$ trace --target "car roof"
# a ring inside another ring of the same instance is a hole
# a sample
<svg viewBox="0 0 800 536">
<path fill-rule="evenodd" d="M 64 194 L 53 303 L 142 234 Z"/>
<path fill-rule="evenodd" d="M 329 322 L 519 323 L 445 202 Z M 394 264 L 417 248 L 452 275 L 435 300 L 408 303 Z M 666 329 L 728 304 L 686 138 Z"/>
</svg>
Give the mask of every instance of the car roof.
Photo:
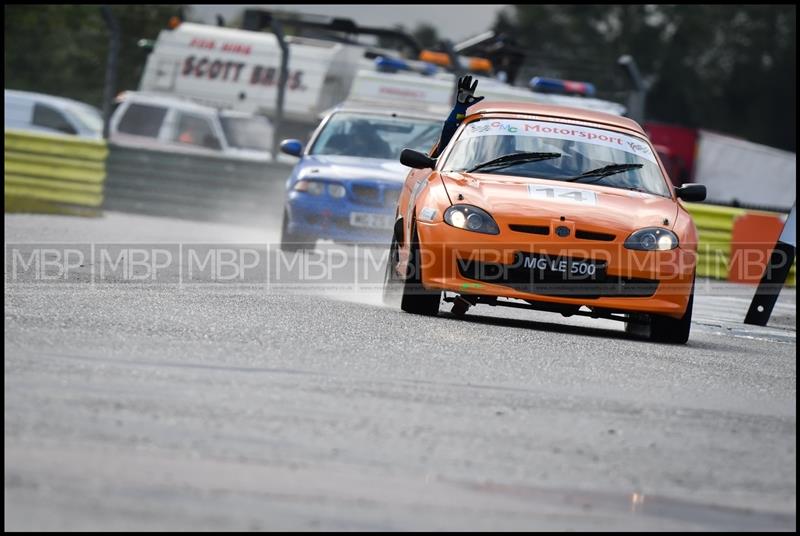
<svg viewBox="0 0 800 536">
<path fill-rule="evenodd" d="M 179 108 L 183 110 L 194 111 L 209 113 L 219 113 L 222 117 L 241 118 L 263 117 L 267 119 L 266 116 L 232 109 L 221 109 L 203 104 L 186 97 L 149 92 L 133 91 L 124 91 L 116 98 L 122 101 L 128 100 L 139 103 L 146 103 Z"/>
<path fill-rule="evenodd" d="M 198 103 L 189 99 L 180 97 L 155 93 L 132 91 L 125 91 L 116 98 L 122 102 L 129 100 L 133 102 L 146 103 L 176 107 L 187 110 L 201 111 L 208 113 L 215 113 L 219 110 L 216 108 Z"/>
<path fill-rule="evenodd" d="M 4 97 L 13 97 L 24 98 L 52 106 L 57 108 L 72 107 L 78 106 L 84 108 L 88 108 L 96 112 L 100 112 L 96 107 L 84 102 L 63 97 L 34 92 L 19 90 L 14 90 L 4 89 Z"/>
<path fill-rule="evenodd" d="M 227 118 L 262 118 L 268 120 L 270 119 L 262 114 L 255 114 L 239 110 L 225 109 L 220 109 L 218 114 L 222 117 Z"/>
<path fill-rule="evenodd" d="M 595 123 L 631 131 L 646 137 L 646 134 L 640 125 L 632 119 L 602 112 L 588 110 L 579 108 L 531 103 L 494 101 L 483 101 L 470 108 L 469 115 L 482 114 L 504 113 L 542 116 L 560 119 L 567 119 Z"/>
<path fill-rule="evenodd" d="M 444 121 L 445 115 L 426 110 L 414 110 L 390 109 L 385 106 L 381 106 L 358 103 L 344 103 L 328 111 L 325 115 L 332 113 L 346 112 L 351 113 L 366 113 L 374 115 L 383 115 L 389 117 L 402 117 L 420 119 L 427 119 L 431 120 Z"/>
</svg>

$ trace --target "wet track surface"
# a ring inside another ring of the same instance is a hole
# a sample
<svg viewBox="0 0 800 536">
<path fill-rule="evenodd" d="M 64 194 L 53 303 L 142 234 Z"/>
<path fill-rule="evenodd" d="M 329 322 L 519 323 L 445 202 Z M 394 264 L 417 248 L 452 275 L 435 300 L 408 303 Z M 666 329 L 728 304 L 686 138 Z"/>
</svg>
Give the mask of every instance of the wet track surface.
<svg viewBox="0 0 800 536">
<path fill-rule="evenodd" d="M 76 270 L 74 280 L 46 283 L 8 277 L 8 250 L 15 244 L 26 252 L 40 243 L 275 242 L 272 230 L 109 213 L 99 219 L 6 215 L 5 356 L 5 529 L 290 529 L 747 530 L 794 530 L 796 523 L 796 310 L 794 289 L 784 291 L 768 328 L 741 325 L 754 288 L 699 281 L 692 337 L 685 347 L 630 340 L 617 322 L 480 306 L 457 320 L 443 304 L 439 318 L 419 317 L 382 305 L 377 285 L 304 287 L 202 282 L 197 284 L 90 282 L 88 265 Z"/>
</svg>

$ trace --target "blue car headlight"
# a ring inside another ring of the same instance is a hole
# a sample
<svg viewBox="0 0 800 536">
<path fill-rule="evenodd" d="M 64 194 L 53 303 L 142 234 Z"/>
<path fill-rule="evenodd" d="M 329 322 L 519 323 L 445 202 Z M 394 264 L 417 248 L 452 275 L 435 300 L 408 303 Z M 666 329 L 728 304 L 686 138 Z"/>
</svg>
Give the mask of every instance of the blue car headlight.
<svg viewBox="0 0 800 536">
<path fill-rule="evenodd" d="M 338 199 L 343 198 L 346 194 L 346 189 L 343 185 L 334 183 L 330 183 L 327 188 L 329 194 L 333 197 Z"/>
<path fill-rule="evenodd" d="M 494 235 L 499 234 L 499 227 L 491 216 L 485 211 L 477 207 L 469 205 L 454 205 L 445 210 L 444 217 L 445 222 L 454 227 L 475 232 Z"/>
<path fill-rule="evenodd" d="M 624 242 L 624 246 L 628 249 L 650 251 L 662 251 L 674 249 L 678 247 L 679 243 L 677 236 L 671 231 L 663 228 L 645 228 L 636 231 L 629 236 Z"/>
<path fill-rule="evenodd" d="M 321 181 L 302 179 L 295 184 L 293 189 L 296 191 L 309 193 L 309 194 L 317 196 L 323 194 L 325 190 L 325 183 Z"/>
<path fill-rule="evenodd" d="M 346 188 L 341 184 L 334 182 L 310 179 L 301 179 L 294 185 L 293 190 L 310 194 L 316 196 L 322 195 L 327 191 L 328 195 L 336 199 L 340 199 L 346 196 Z"/>
</svg>

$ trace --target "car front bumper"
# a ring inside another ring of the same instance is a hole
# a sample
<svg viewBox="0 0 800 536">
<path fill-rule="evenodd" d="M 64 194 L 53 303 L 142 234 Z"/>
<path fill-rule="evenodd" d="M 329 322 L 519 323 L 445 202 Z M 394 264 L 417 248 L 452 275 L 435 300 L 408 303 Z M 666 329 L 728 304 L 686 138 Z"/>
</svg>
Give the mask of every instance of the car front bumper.
<svg viewBox="0 0 800 536">
<path fill-rule="evenodd" d="M 291 192 L 288 197 L 286 207 L 288 217 L 287 228 L 288 232 L 301 240 L 325 239 L 340 242 L 352 242 L 379 247 L 388 247 L 392 233 L 392 223 L 396 207 L 373 206 L 355 203 L 346 198 L 334 200 L 321 196 L 314 196 L 299 192 Z M 363 215 L 374 215 L 370 219 L 374 221 L 382 220 L 384 225 L 376 227 L 353 225 L 351 218 L 352 213 Z"/>
<path fill-rule="evenodd" d="M 598 243 L 589 241 L 526 236 L 505 232 L 498 235 L 481 234 L 455 228 L 443 222 L 433 223 L 417 222 L 419 237 L 423 287 L 467 294 L 472 294 L 595 308 L 610 311 L 651 313 L 680 318 L 685 312 L 691 292 L 696 260 L 695 252 L 678 248 L 668 251 L 637 251 L 626 249 L 620 241 Z M 605 263 L 604 276 L 598 281 L 549 280 L 537 282 L 519 262 L 519 256 L 529 254 L 546 255 L 553 259 L 585 259 Z"/>
</svg>

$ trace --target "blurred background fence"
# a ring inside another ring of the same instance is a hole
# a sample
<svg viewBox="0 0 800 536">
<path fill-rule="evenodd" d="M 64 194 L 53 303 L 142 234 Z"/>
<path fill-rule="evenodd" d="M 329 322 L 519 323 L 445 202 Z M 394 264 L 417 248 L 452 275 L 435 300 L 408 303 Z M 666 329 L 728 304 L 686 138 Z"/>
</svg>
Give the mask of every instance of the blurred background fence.
<svg viewBox="0 0 800 536">
<path fill-rule="evenodd" d="M 281 206 L 284 192 L 284 184 L 291 171 L 291 165 L 278 162 L 251 161 L 226 157 L 176 153 L 150 149 L 125 147 L 111 144 L 107 162 L 108 174 L 104 207 L 110 210 L 210 221 L 257 223 L 264 218 L 266 212 Z"/>
</svg>

